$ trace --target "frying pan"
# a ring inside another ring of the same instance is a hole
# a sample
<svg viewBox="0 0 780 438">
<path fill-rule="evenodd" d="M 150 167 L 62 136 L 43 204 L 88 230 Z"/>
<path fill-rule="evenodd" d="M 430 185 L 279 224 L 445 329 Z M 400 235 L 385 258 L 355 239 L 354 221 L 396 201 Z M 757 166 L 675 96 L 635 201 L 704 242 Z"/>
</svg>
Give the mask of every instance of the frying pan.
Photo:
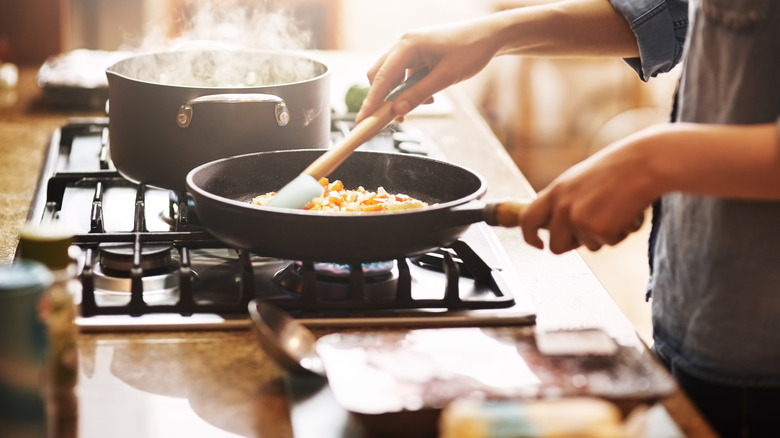
<svg viewBox="0 0 780 438">
<path fill-rule="evenodd" d="M 524 205 L 508 203 L 486 205 L 479 201 L 486 191 L 487 185 L 483 177 L 461 166 L 421 156 L 371 151 L 356 151 L 331 174 L 330 181 L 340 179 L 349 190 L 361 186 L 373 191 L 381 186 L 391 193 L 402 193 L 429 203 L 427 208 L 388 213 L 330 213 L 282 208 L 253 206 L 248 202 L 255 196 L 280 189 L 320 155 L 323 150 L 288 150 L 248 154 L 216 160 L 196 167 L 187 175 L 186 183 L 201 223 L 215 237 L 236 248 L 246 249 L 265 256 L 323 262 L 352 263 L 390 260 L 422 254 L 452 243 L 473 223 L 485 221 L 492 225 L 516 226 L 517 213 Z"/>
</svg>

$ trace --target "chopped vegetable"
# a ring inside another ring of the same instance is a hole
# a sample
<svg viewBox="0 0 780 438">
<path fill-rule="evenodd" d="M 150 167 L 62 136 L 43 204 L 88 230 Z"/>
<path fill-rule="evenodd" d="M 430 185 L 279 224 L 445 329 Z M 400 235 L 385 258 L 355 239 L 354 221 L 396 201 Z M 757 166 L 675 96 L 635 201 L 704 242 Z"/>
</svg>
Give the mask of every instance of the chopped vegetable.
<svg viewBox="0 0 780 438">
<path fill-rule="evenodd" d="M 345 103 L 347 107 L 347 113 L 357 113 L 360 109 L 366 97 L 368 92 L 368 88 L 356 84 L 351 86 L 348 90 L 345 96 Z"/>
<path fill-rule="evenodd" d="M 427 203 L 403 194 L 390 194 L 383 187 L 379 187 L 376 192 L 368 191 L 361 186 L 354 190 L 347 190 L 339 179 L 331 183 L 327 178 L 323 178 L 319 181 L 323 188 L 323 194 L 313 200 L 303 208 L 307 210 L 337 212 L 362 212 L 395 211 L 427 207 Z M 276 195 L 276 192 L 270 192 L 252 199 L 251 203 L 257 205 L 263 205 Z"/>
</svg>

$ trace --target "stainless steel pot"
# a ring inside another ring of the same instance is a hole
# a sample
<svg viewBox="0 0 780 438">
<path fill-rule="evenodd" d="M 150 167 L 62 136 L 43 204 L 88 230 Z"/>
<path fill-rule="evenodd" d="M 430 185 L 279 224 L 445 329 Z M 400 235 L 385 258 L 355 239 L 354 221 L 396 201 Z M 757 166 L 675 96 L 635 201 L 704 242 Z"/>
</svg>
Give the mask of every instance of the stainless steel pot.
<svg viewBox="0 0 780 438">
<path fill-rule="evenodd" d="M 183 192 L 187 173 L 200 164 L 221 158 L 254 152 L 327 147 L 330 140 L 330 88 L 328 67 L 317 61 L 294 53 L 250 50 L 184 50 L 143 54 L 122 60 L 107 69 L 109 88 L 109 133 L 111 158 L 119 173 L 132 181 Z"/>
</svg>

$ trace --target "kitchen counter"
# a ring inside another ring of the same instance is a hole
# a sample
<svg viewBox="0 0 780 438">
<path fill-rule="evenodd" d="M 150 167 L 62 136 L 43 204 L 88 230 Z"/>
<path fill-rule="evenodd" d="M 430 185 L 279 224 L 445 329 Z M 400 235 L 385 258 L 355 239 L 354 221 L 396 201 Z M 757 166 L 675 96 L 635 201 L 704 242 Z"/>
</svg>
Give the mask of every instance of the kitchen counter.
<svg viewBox="0 0 780 438">
<path fill-rule="evenodd" d="M 225 331 L 201 331 L 184 332 L 126 333 L 81 333 L 79 341 L 80 364 L 78 437 L 258 436 L 291 437 L 296 423 L 296 414 L 285 394 L 285 375 L 258 347 L 251 333 L 243 330 Z M 623 345 L 645 350 L 632 326 L 576 252 L 557 256 L 545 251 L 539 251 L 525 244 L 519 231 L 514 229 L 495 229 L 496 233 L 518 271 L 519 282 L 531 297 L 537 310 L 537 325 L 540 330 L 595 327 L 603 329 Z M 49 110 L 39 103 L 40 91 L 35 84 L 35 70 L 23 70 L 17 90 L 0 92 L 0 206 L 0 262 L 7 263 L 12 260 L 17 242 L 16 229 L 25 220 L 44 151 L 51 133 L 70 117 L 99 115 L 88 112 Z M 408 118 L 405 124 L 435 140 L 450 161 L 468 166 L 486 177 L 489 185 L 486 199 L 519 198 L 534 196 L 531 187 L 463 93 L 456 86 L 443 97 L 442 111 L 422 113 Z M 711 432 L 684 396 L 679 391 L 652 409 L 651 427 L 666 436 L 709 436 Z M 334 418 L 311 418 L 309 424 L 333 424 Z M 331 415 L 331 410 L 323 410 L 322 416 Z"/>
</svg>

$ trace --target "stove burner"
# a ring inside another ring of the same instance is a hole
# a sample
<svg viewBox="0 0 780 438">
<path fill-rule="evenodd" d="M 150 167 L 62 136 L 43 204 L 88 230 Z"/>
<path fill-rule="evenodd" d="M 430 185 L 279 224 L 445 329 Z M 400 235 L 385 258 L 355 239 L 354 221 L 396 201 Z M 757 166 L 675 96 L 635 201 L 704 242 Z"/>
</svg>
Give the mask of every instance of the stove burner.
<svg viewBox="0 0 780 438">
<path fill-rule="evenodd" d="M 340 279 L 350 279 L 353 270 L 349 264 L 314 262 L 313 265 L 315 272 L 320 276 L 325 278 Z M 373 262 L 361 264 L 361 269 L 368 282 L 375 281 L 381 281 L 392 276 L 391 272 L 395 265 L 395 261 L 383 261 L 381 262 Z M 293 262 L 300 267 L 303 265 L 300 261 Z"/>
<path fill-rule="evenodd" d="M 274 281 L 285 290 L 301 294 L 304 288 L 304 277 L 312 274 L 316 277 L 317 293 L 320 299 L 327 300 L 343 300 L 350 297 L 356 281 L 362 283 L 365 291 L 366 300 L 391 300 L 395 298 L 398 275 L 395 261 L 388 261 L 367 263 L 351 265 L 347 264 L 314 262 L 310 263 L 295 261 L 276 274 Z"/>
<path fill-rule="evenodd" d="M 124 305 L 130 302 L 132 286 L 131 271 L 133 267 L 134 252 L 133 243 L 110 242 L 98 244 L 100 262 L 93 267 L 95 297 L 98 305 Z M 143 273 L 142 280 L 144 301 L 148 304 L 157 304 L 174 302 L 178 295 L 179 276 L 176 271 L 179 265 L 172 257 L 173 245 L 146 245 L 141 250 L 141 266 Z"/>
<path fill-rule="evenodd" d="M 134 264 L 134 247 L 132 243 L 114 242 L 102 243 L 98 246 L 100 255 L 100 265 L 106 274 L 119 277 L 129 277 Z M 174 245 L 144 245 L 141 249 L 141 261 L 140 267 L 146 275 L 152 275 L 168 272 L 177 267 L 172 265 L 172 260 L 171 253 Z"/>
</svg>

